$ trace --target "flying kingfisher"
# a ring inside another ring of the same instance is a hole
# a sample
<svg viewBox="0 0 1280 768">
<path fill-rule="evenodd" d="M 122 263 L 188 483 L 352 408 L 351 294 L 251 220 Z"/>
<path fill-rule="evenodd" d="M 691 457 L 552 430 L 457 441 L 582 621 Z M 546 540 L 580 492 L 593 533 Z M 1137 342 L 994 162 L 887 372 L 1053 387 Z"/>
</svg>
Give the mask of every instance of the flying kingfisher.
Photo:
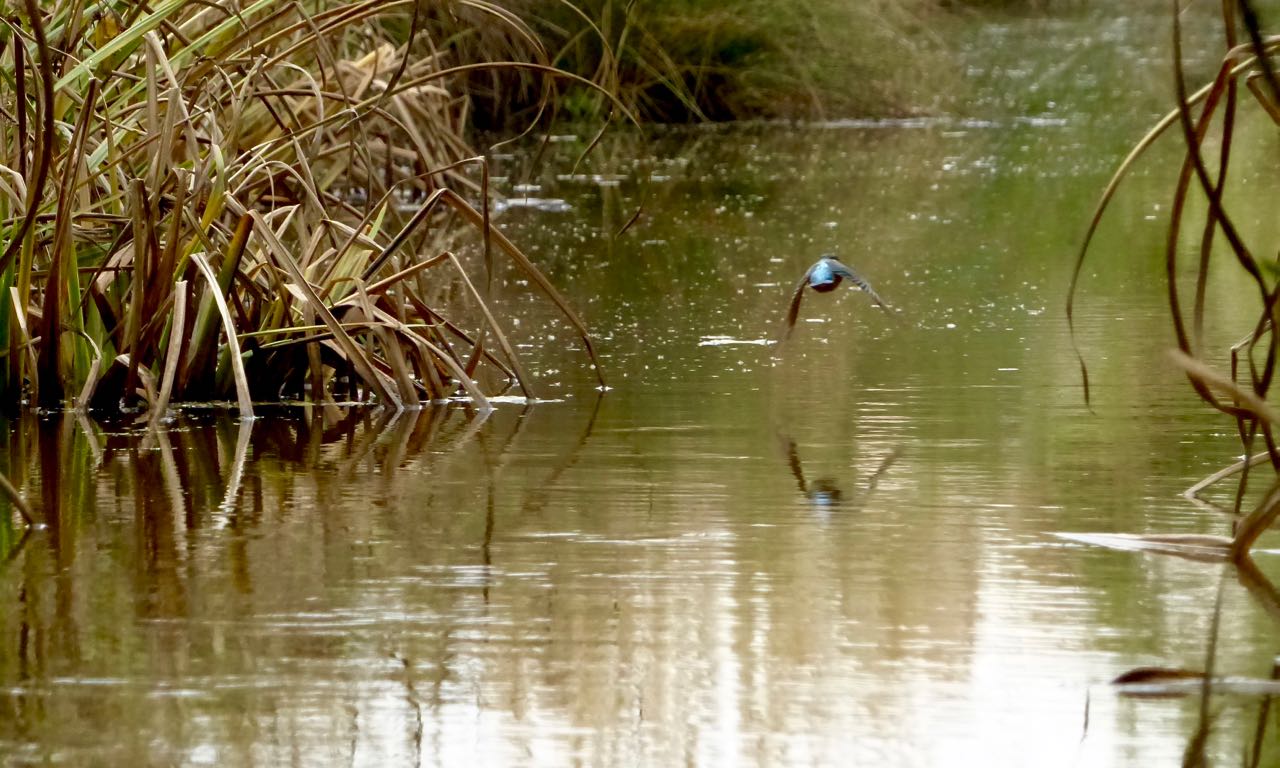
<svg viewBox="0 0 1280 768">
<path fill-rule="evenodd" d="M 848 279 L 853 285 L 867 294 L 875 304 L 888 311 L 892 311 L 891 307 L 881 299 L 868 282 L 848 267 L 829 254 L 824 254 L 816 263 L 809 268 L 797 286 L 790 305 L 786 320 L 786 325 L 783 336 L 784 340 L 790 336 L 798 317 L 801 302 L 806 288 L 812 288 L 815 292 L 824 293 L 832 291 L 838 287 L 844 279 Z"/>
</svg>

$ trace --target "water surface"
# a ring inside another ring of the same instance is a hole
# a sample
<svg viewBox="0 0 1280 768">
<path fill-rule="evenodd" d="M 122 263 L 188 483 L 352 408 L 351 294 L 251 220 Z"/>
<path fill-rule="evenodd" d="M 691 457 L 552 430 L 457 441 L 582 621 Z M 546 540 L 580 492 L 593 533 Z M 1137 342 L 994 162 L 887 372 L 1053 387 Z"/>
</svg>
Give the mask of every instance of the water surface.
<svg viewBox="0 0 1280 768">
<path fill-rule="evenodd" d="M 1062 310 L 1075 245 L 1111 166 L 1164 102 L 1128 96 L 1124 86 L 1162 81 L 1162 34 L 1143 19 L 1009 18 L 974 30 L 965 82 L 974 92 L 966 113 L 937 119 L 746 127 L 612 138 L 584 167 L 573 166 L 579 144 L 562 143 L 534 170 L 522 152 L 497 158 L 495 170 L 512 199 L 498 219 L 576 303 L 598 336 L 612 390 L 596 393 L 570 333 L 512 273 L 505 314 L 548 403 L 504 403 L 486 417 L 457 404 L 397 415 L 357 408 L 281 408 L 248 425 L 219 410 L 188 410 L 158 436 L 130 424 L 55 416 L 9 424 L 7 461 L 45 523 L 25 541 L 7 531 L 0 576 L 0 760 L 6 764 L 375 765 L 1158 765 L 1176 763 L 1196 726 L 1196 701 L 1122 699 L 1106 682 L 1138 664 L 1203 668 L 1220 567 L 1069 543 L 1055 531 L 1226 533 L 1226 518 L 1181 499 L 1182 489 L 1233 459 L 1233 426 L 1201 408 L 1163 356 L 1171 344 L 1158 268 L 1174 145 L 1160 148 L 1119 199 L 1086 272 L 1077 331 L 1095 383 L 1093 409 L 1086 408 Z M 1224 584 L 1219 672 L 1269 677 L 1276 626 L 1252 592 L 1232 577 Z M 825 250 L 856 266 L 901 313 L 891 317 L 851 290 L 807 298 L 793 339 L 771 346 L 795 280 Z M 1251 740 L 1259 701 L 1215 698 L 1214 751 L 1234 761 Z M 1209 323 L 1220 349 L 1248 328 L 1243 309 L 1228 304 Z M 1241 282 L 1224 269 L 1210 289 L 1229 298 Z M 1273 220 L 1245 205 L 1245 226 L 1264 231 Z M 621 238 L 613 236 L 639 206 L 643 215 Z M 1027 58 L 1050 39 L 1058 56 Z"/>
</svg>

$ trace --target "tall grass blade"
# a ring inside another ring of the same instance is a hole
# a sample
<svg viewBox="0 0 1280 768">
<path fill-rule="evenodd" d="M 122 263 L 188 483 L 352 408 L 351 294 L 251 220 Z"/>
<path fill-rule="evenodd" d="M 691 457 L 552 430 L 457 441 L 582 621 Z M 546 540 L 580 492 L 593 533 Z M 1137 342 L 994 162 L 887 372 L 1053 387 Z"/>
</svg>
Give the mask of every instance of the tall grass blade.
<svg viewBox="0 0 1280 768">
<path fill-rule="evenodd" d="M 589 357 L 600 386 L 606 386 L 602 367 L 586 326 L 559 292 L 536 266 L 500 230 L 494 229 L 491 234 L 499 248 L 510 257 L 527 277 L 542 290 L 576 330 Z M 483 215 L 453 191 L 445 188 L 441 197 L 475 226 L 483 226 Z"/>
<path fill-rule="evenodd" d="M 177 281 L 174 293 L 174 307 L 171 319 L 171 329 L 160 390 L 156 402 L 153 406 L 150 422 L 151 429 L 157 428 L 167 411 L 178 366 L 181 360 L 186 316 L 187 290 L 187 281 Z"/>
<path fill-rule="evenodd" d="M 212 269 L 201 253 L 191 255 L 192 261 L 199 269 L 207 281 L 209 290 L 221 316 L 235 380 L 238 406 L 241 418 L 245 420 L 254 419 L 254 414 L 247 377 L 243 365 L 235 327 L 229 308 L 218 287 L 218 281 Z"/>
<path fill-rule="evenodd" d="M 89 407 L 95 394 L 102 372 L 103 354 L 98 344 L 87 334 L 81 334 L 83 338 L 92 351 L 93 357 L 92 361 L 84 379 L 84 383 L 76 400 L 74 410 L 78 413 L 84 413 Z"/>
<path fill-rule="evenodd" d="M 117 58 L 140 45 L 146 35 L 187 4 L 186 0 L 161 0 L 149 14 L 133 22 L 122 34 L 117 36 L 82 60 L 63 75 L 53 87 L 60 91 L 65 89 L 78 79 L 95 73 L 98 67 L 110 60 Z M 34 0 L 26 0 L 29 13 L 33 12 Z"/>
<path fill-rule="evenodd" d="M 450 262 L 454 265 L 458 274 L 482 312 L 488 327 L 493 333 L 519 384 L 526 397 L 532 399 L 536 398 L 531 381 L 525 372 L 514 349 L 506 337 L 484 298 L 471 281 L 457 257 L 450 252 L 446 252 Z M 474 348 L 478 357 L 483 348 L 482 344 L 477 342 Z"/>
<path fill-rule="evenodd" d="M 215 284 L 205 293 L 197 313 L 183 369 L 179 379 L 179 390 L 185 394 L 194 382 L 211 379 L 216 358 L 217 344 L 212 342 L 216 335 L 218 316 L 214 295 L 226 296 L 230 292 L 233 280 L 243 258 L 254 223 L 252 217 L 243 214 L 239 219 L 234 233 L 223 255 L 222 268 Z"/>
<path fill-rule="evenodd" d="M 10 290 L 10 298 L 19 334 L 19 340 L 26 364 L 25 369 L 29 378 L 29 384 L 31 389 L 30 402 L 39 402 L 38 388 L 40 380 L 34 375 L 37 368 L 37 362 L 34 342 L 30 335 L 25 307 L 20 295 L 18 287 L 12 286 Z M 17 372 L 18 378 L 22 376 L 24 366 L 20 366 Z"/>
</svg>

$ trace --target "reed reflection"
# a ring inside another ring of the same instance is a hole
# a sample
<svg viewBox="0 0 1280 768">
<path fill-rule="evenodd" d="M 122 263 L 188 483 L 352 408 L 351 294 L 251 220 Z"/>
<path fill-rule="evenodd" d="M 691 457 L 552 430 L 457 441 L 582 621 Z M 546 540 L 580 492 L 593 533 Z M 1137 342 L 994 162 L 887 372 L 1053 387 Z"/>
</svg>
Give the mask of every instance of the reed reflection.
<svg viewBox="0 0 1280 768">
<path fill-rule="evenodd" d="M 584 408 L 530 407 L 481 413 L 450 405 L 394 414 L 363 408 L 284 408 L 249 422 L 221 412 L 186 410 L 167 428 L 149 431 L 129 423 L 96 423 L 74 413 L 11 428 L 7 459 L 22 493 L 33 499 L 37 524 L 25 546 L 15 537 L 0 575 L 0 752 L 6 744 L 41 744 L 53 751 L 91 742 L 123 721 L 139 724 L 139 738 L 118 748 L 121 760 L 179 759 L 198 737 L 220 745 L 227 757 L 258 743 L 305 755 L 337 738 L 348 743 L 379 743 L 385 734 L 369 733 L 365 716 L 316 719 L 331 706 L 377 719 L 387 684 L 399 687 L 396 721 L 409 724 L 405 752 L 420 755 L 445 733 L 461 647 L 474 639 L 473 623 L 488 614 L 492 588 L 511 581 L 501 557 L 504 528 L 542 510 L 589 445 L 601 401 Z M 203 736 L 183 727 L 194 715 L 212 718 Z"/>
</svg>

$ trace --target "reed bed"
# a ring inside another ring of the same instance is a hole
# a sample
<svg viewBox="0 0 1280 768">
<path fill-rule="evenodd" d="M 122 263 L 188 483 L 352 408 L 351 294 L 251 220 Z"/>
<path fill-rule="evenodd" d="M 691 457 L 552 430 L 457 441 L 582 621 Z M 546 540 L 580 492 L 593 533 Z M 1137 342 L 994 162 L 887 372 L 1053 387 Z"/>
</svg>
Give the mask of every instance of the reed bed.
<svg viewBox="0 0 1280 768">
<path fill-rule="evenodd" d="M 489 292 L 497 271 L 512 268 L 544 294 L 578 333 L 590 364 L 601 374 L 586 327 L 547 277 L 489 222 L 487 165 L 464 139 L 469 107 L 459 83 L 479 68 L 505 68 L 558 78 L 526 24 L 499 6 L 475 0 L 462 4 L 522 44 L 523 60 L 460 62 L 416 2 L 240 0 L 223 3 L 26 0 L 0 33 L 0 102 L 0 402 L 6 407 L 142 409 L 158 420 L 172 401 L 236 400 L 243 415 L 252 415 L 253 401 L 283 399 L 371 401 L 398 408 L 463 394 L 483 409 L 492 395 L 516 387 L 529 398 L 537 393 L 501 324 Z"/>
<path fill-rule="evenodd" d="M 1179 4 L 1171 1 L 1171 49 L 1177 105 L 1134 146 L 1102 194 L 1078 254 L 1066 311 L 1071 320 L 1079 278 L 1093 237 L 1117 189 L 1140 158 L 1163 134 L 1178 133 L 1185 144 L 1184 158 L 1173 189 L 1164 255 L 1168 304 L 1177 347 L 1172 356 L 1202 401 L 1233 420 L 1244 454 L 1249 457 L 1199 483 L 1189 493 L 1194 495 L 1215 482 L 1238 476 L 1235 497 L 1233 536 L 1223 544 L 1223 554 L 1238 562 L 1247 560 L 1250 548 L 1280 514 L 1280 447 L 1276 435 L 1280 414 L 1267 400 L 1275 383 L 1280 354 L 1280 292 L 1274 242 L 1250 242 L 1229 211 L 1230 197 L 1249 193 L 1238 188 L 1242 173 L 1231 166 L 1238 123 L 1257 114 L 1280 127 L 1280 80 L 1277 76 L 1280 36 L 1264 34 L 1255 9 L 1248 0 L 1222 0 L 1221 13 L 1225 51 L 1213 80 L 1193 92 L 1187 82 L 1182 53 L 1183 38 Z M 1239 296 L 1240 302 L 1251 301 L 1256 313 L 1250 331 L 1231 348 L 1216 354 L 1205 348 L 1205 316 L 1211 309 L 1207 287 L 1214 261 L 1225 259 L 1247 275 L 1252 286 L 1251 296 Z M 1269 464 L 1274 476 L 1253 511 L 1244 510 L 1252 467 Z M 1189 296 L 1179 284 L 1181 254 L 1196 253 L 1196 276 Z M 1206 208 L 1202 223 L 1186 214 L 1193 202 Z M 1080 355 L 1086 401 L 1089 396 L 1088 369 Z M 1250 168 L 1250 172 L 1275 174 L 1276 168 Z"/>
<path fill-rule="evenodd" d="M 794 3 L 767 0 L 504 0 L 503 5 L 519 12 L 545 44 L 552 64 L 594 81 L 646 122 L 670 123 L 754 119 L 819 119 L 935 113 L 944 107 L 963 79 L 951 76 L 954 48 L 947 39 L 947 30 L 966 13 L 929 0 L 878 0 L 862 3 L 828 0 Z M 491 128 L 508 129 L 544 109 L 544 88 L 569 84 L 532 80 L 513 70 L 485 70 L 470 78 L 469 88 L 479 107 L 477 118 Z M 597 90 L 563 86 L 554 108 L 573 119 L 593 119 L 617 112 L 615 102 Z M 501 27 L 456 36 L 472 60 L 483 58 L 487 52 L 516 49 L 521 44 Z M 453 18 L 469 22 L 464 9 Z"/>
</svg>

